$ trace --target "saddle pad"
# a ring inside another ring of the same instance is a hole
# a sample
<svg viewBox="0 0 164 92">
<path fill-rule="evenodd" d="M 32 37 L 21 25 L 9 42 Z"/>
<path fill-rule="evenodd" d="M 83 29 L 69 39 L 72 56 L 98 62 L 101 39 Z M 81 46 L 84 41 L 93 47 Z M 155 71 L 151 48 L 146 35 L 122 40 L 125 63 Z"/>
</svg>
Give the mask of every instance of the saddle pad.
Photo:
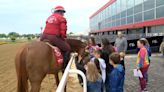
<svg viewBox="0 0 164 92">
<path fill-rule="evenodd" d="M 54 47 L 54 45 L 52 48 L 54 52 L 54 54 L 56 58 L 57 64 L 60 64 L 58 65 L 63 64 L 63 57 L 61 52 L 59 48 L 58 47 Z"/>
</svg>

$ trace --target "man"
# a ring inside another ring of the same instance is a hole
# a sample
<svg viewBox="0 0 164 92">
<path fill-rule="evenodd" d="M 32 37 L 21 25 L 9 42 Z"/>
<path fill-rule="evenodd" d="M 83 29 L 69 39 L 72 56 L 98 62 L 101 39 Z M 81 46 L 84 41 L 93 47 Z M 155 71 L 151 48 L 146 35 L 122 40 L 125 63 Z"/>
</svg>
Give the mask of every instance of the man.
<svg viewBox="0 0 164 92">
<path fill-rule="evenodd" d="M 51 16 L 49 16 L 46 22 L 46 25 L 43 33 L 41 37 L 41 41 L 48 40 L 50 43 L 51 44 L 58 47 L 62 52 L 64 57 L 64 63 L 67 63 L 69 55 L 69 53 L 71 49 L 69 45 L 66 41 L 65 39 L 66 39 L 67 26 L 67 22 L 65 18 L 64 17 L 64 13 L 66 12 L 64 8 L 65 7 L 60 6 L 56 6 L 58 7 L 53 8 L 53 12 Z M 65 65 L 64 66 L 65 68 Z"/>
<path fill-rule="evenodd" d="M 161 52 L 163 57 L 164 57 L 164 39 L 163 37 L 163 41 L 160 46 L 160 50 L 159 51 Z"/>
<path fill-rule="evenodd" d="M 118 52 L 121 53 L 119 52 L 124 52 L 124 54 L 127 50 L 127 40 L 120 31 L 119 33 L 118 31 L 118 37 L 116 38 L 115 45 L 117 49 Z"/>
</svg>

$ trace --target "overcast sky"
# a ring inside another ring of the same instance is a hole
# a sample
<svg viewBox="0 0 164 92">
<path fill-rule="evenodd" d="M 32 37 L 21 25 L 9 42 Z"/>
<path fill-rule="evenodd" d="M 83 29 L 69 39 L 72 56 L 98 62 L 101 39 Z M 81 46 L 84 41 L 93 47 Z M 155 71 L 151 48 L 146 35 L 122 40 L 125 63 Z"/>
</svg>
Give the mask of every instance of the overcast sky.
<svg viewBox="0 0 164 92">
<path fill-rule="evenodd" d="M 68 24 L 68 32 L 81 33 L 87 31 L 89 28 L 89 16 L 92 14 L 102 6 L 110 0 L 0 0 L 0 33 L 8 33 L 13 31 L 17 32 L 21 34 L 35 33 L 39 33 L 41 32 L 40 29 L 41 26 L 45 27 L 45 22 L 48 16 L 51 15 L 51 9 L 57 5 L 61 5 L 64 6 L 67 12 L 65 16 L 67 18 Z"/>
</svg>

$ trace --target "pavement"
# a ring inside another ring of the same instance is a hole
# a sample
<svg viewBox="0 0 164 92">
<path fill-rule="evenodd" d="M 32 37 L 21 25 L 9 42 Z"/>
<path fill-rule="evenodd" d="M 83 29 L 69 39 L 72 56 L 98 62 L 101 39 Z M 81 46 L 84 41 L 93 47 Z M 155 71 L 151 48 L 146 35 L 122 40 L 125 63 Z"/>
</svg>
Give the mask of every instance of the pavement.
<svg viewBox="0 0 164 92">
<path fill-rule="evenodd" d="M 150 66 L 148 72 L 149 78 L 148 76 L 149 80 L 148 83 L 148 87 L 147 87 L 149 92 L 164 92 L 164 58 L 161 57 L 161 54 L 159 54 L 155 53 L 157 54 L 152 54 Z M 136 67 L 136 63 L 137 55 L 133 54 L 134 55 L 127 55 L 125 58 L 126 73 L 125 86 L 124 88 L 125 92 L 140 92 L 140 89 L 139 82 L 138 78 L 134 77 L 133 74 L 133 69 L 137 68 Z"/>
</svg>

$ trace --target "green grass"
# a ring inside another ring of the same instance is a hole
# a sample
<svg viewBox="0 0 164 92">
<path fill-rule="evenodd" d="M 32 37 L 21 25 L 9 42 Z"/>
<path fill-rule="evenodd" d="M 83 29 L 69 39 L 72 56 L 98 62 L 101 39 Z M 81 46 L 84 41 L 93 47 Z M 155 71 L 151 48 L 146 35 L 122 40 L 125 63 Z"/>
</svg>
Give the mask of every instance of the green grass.
<svg viewBox="0 0 164 92">
<path fill-rule="evenodd" d="M 9 39 L 0 39 L 0 45 L 7 44 L 12 44 L 21 43 L 33 41 L 34 40 L 21 39 L 16 39 L 14 42 Z"/>
</svg>

